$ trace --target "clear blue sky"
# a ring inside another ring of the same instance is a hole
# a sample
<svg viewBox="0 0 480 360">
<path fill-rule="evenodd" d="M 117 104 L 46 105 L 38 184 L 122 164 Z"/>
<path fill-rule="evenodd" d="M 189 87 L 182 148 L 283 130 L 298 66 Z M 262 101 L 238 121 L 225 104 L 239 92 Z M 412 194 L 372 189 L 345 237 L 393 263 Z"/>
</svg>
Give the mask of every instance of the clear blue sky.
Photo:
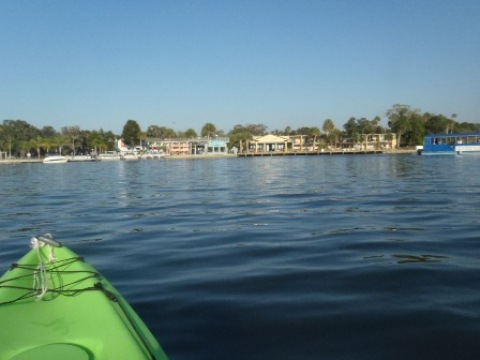
<svg viewBox="0 0 480 360">
<path fill-rule="evenodd" d="M 58 130 L 63 126 L 79 125 L 82 129 L 120 132 L 128 119 L 135 119 L 144 131 L 151 124 L 182 130 L 193 128 L 198 132 L 206 122 L 213 122 L 219 130 L 229 131 L 237 124 L 264 123 L 270 131 L 287 127 L 321 126 L 326 118 L 331 118 L 340 129 L 351 116 L 372 118 L 377 115 L 385 119 L 385 113 L 393 104 L 400 103 L 434 113 L 458 114 L 457 121 L 480 122 L 480 0 L 218 0 L 133 0 L 0 0 L 0 119 L 20 119 L 40 128 L 49 124 Z"/>
</svg>

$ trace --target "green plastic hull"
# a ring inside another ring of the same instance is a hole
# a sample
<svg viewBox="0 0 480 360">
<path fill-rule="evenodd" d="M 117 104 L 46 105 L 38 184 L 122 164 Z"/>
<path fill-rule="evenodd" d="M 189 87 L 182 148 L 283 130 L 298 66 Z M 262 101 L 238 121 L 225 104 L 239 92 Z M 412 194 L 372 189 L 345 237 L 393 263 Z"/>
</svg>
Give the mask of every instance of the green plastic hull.
<svg viewBox="0 0 480 360">
<path fill-rule="evenodd" d="M 167 358 L 157 341 L 143 322 L 117 290 L 91 266 L 83 261 L 73 252 L 65 247 L 54 248 L 55 262 L 49 262 L 49 246 L 27 252 L 24 257 L 0 278 L 0 359 L 22 360 L 55 359 L 82 360 L 111 360 L 128 359 L 135 360 L 150 359 L 163 360 Z M 39 271 L 37 267 L 41 263 L 45 264 L 45 271 Z M 47 291 L 41 296 L 42 283 Z"/>
</svg>

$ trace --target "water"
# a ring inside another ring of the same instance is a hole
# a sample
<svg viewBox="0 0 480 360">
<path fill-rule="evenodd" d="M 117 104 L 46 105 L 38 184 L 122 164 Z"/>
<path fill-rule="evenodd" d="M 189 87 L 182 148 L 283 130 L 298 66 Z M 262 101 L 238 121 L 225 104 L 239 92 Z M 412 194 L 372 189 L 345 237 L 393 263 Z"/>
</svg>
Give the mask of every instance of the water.
<svg viewBox="0 0 480 360">
<path fill-rule="evenodd" d="M 39 233 L 50 232 L 83 256 L 113 282 L 139 313 L 172 359 L 474 359 L 480 356 L 479 234 L 480 216 L 479 157 L 423 157 L 408 155 L 295 157 L 59 164 L 0 165 L 0 248 L 0 268 L 5 269 L 26 251 L 29 238 Z"/>
</svg>

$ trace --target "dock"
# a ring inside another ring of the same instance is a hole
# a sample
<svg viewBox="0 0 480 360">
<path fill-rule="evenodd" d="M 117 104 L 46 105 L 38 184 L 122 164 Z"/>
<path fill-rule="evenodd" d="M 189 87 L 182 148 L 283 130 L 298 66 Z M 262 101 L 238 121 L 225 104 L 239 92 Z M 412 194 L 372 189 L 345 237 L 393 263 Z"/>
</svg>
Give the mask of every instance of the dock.
<svg viewBox="0 0 480 360">
<path fill-rule="evenodd" d="M 236 157 L 262 157 L 285 156 L 302 156 L 335 155 L 354 155 L 377 154 L 383 154 L 383 150 L 337 150 L 333 151 L 285 151 L 259 152 L 250 152 L 238 153 Z"/>
<path fill-rule="evenodd" d="M 41 159 L 26 159 L 20 158 L 22 159 L 15 158 L 11 158 L 13 159 L 0 159 L 0 164 L 20 164 L 37 163 L 41 163 L 44 161 Z"/>
</svg>

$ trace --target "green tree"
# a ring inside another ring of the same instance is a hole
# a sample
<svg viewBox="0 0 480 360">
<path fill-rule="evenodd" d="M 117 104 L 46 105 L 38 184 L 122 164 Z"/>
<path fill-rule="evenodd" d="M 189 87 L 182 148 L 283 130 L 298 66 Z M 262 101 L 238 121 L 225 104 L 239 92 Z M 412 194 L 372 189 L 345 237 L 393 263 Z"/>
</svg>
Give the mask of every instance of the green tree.
<svg viewBox="0 0 480 360">
<path fill-rule="evenodd" d="M 425 113 L 423 116 L 425 122 L 424 129 L 425 133 L 430 134 L 448 133 L 451 125 L 451 119 L 449 119 L 443 115 L 436 115 L 428 113 Z"/>
<path fill-rule="evenodd" d="M 449 122 L 449 126 L 447 130 L 447 133 L 451 133 L 455 130 L 454 129 L 456 122 L 457 114 L 455 113 L 453 113 Z"/>
<path fill-rule="evenodd" d="M 59 135 L 59 133 L 51 126 L 44 126 L 40 131 L 40 135 L 43 137 L 53 137 Z"/>
<path fill-rule="evenodd" d="M 400 147 L 402 143 L 402 136 L 408 132 L 414 132 L 413 134 L 409 134 L 408 137 L 409 141 L 413 141 L 413 139 L 417 139 L 419 136 L 423 136 L 423 130 L 421 125 L 415 123 L 418 122 L 422 123 L 423 119 L 418 109 L 412 109 L 409 105 L 394 104 L 392 108 L 388 110 L 386 114 L 389 120 L 388 125 L 393 132 L 397 134 L 397 146 Z"/>
<path fill-rule="evenodd" d="M 336 148 L 338 143 L 339 142 L 342 135 L 342 132 L 338 129 L 334 129 L 328 136 L 329 143 L 330 145 L 333 144 Z"/>
<path fill-rule="evenodd" d="M 295 130 L 297 131 L 295 131 L 297 135 L 307 135 L 309 133 L 310 129 L 309 127 L 303 126 L 304 127 L 300 127 Z"/>
<path fill-rule="evenodd" d="M 99 135 L 106 147 L 106 150 L 110 150 L 111 151 L 115 150 L 117 145 L 116 143 L 116 139 L 117 139 L 121 136 L 116 135 L 111 131 L 106 131 L 106 132 L 102 129 L 101 128 L 98 132 Z"/>
<path fill-rule="evenodd" d="M 61 133 L 63 137 L 63 141 L 57 140 L 55 146 L 61 148 L 59 147 L 68 146 L 71 150 L 72 154 L 75 155 L 76 153 L 76 148 L 80 148 L 83 146 L 79 146 L 81 134 L 81 130 L 79 126 L 66 126 L 61 128 Z M 61 151 L 58 152 L 61 153 Z"/>
<path fill-rule="evenodd" d="M 206 137 L 210 137 L 216 134 L 216 130 L 217 132 L 215 125 L 211 123 L 207 123 L 202 127 L 201 132 L 201 136 Z"/>
<path fill-rule="evenodd" d="M 455 123 L 454 128 L 454 132 L 480 132 L 480 124 L 476 123 L 473 123 L 464 122 L 460 123 Z"/>
<path fill-rule="evenodd" d="M 151 125 L 149 126 L 148 127 L 146 132 L 147 136 L 147 137 L 158 138 L 162 138 L 162 131 L 159 125 Z"/>
<path fill-rule="evenodd" d="M 410 129 L 404 135 L 404 141 L 406 145 L 412 146 L 422 144 L 425 131 L 424 121 L 423 120 L 423 116 L 419 113 L 413 113 L 411 120 Z"/>
<path fill-rule="evenodd" d="M 317 127 L 310 127 L 308 132 L 307 134 L 309 139 L 312 140 L 312 150 L 315 151 L 316 149 L 316 144 L 317 140 L 321 134 L 321 132 L 319 128 Z"/>
<path fill-rule="evenodd" d="M 4 120 L 0 128 L 0 148 L 8 152 L 12 155 L 16 155 L 21 154 L 24 147 L 24 142 L 28 141 L 40 135 L 40 131 L 38 129 L 25 121 L 21 120 Z"/>
<path fill-rule="evenodd" d="M 101 153 L 105 151 L 108 147 L 108 143 L 101 132 L 93 131 L 88 135 L 88 145 L 89 149 L 94 149 L 96 153 Z"/>
<path fill-rule="evenodd" d="M 326 135 L 327 137 L 335 130 L 335 126 L 334 122 L 330 119 L 325 119 L 322 126 L 322 129 Z"/>
<path fill-rule="evenodd" d="M 61 137 L 57 136 L 58 137 L 53 137 L 49 138 L 45 137 L 37 139 L 37 145 L 39 149 L 43 149 L 43 154 L 49 154 L 51 149 L 56 149 L 57 145 L 61 139 Z M 59 153 L 61 154 L 61 150 Z M 39 154 L 40 156 L 40 151 Z"/>
<path fill-rule="evenodd" d="M 197 138 L 197 134 L 194 129 L 190 128 L 185 131 L 184 136 L 185 138 L 194 139 L 192 138 Z"/>
<path fill-rule="evenodd" d="M 123 128 L 122 134 L 121 136 L 125 144 L 132 146 L 139 144 L 140 140 L 141 130 L 139 124 L 134 120 L 129 119 L 126 123 Z"/>
<path fill-rule="evenodd" d="M 174 129 L 168 128 L 166 128 L 164 134 L 164 138 L 169 139 L 176 138 L 177 136 L 177 134 Z"/>
<path fill-rule="evenodd" d="M 369 120 L 363 117 L 364 118 L 357 119 L 358 130 L 361 136 L 363 141 L 363 136 L 366 134 L 372 133 L 372 125 Z"/>
<path fill-rule="evenodd" d="M 53 149 L 55 149 L 56 153 L 60 154 L 64 153 L 63 149 L 65 146 L 70 148 L 73 144 L 69 142 L 73 140 L 72 139 L 68 137 L 64 137 L 59 135 L 60 136 L 56 136 L 48 138 L 47 139 L 48 142 L 52 148 Z M 73 148 L 72 151 L 73 153 Z"/>
<path fill-rule="evenodd" d="M 146 132 L 140 131 L 139 134 L 139 143 L 142 148 L 144 148 L 146 144 L 146 140 L 147 136 L 146 137 Z"/>
<path fill-rule="evenodd" d="M 30 151 L 32 156 L 35 157 L 40 157 L 41 155 L 41 149 L 40 140 L 39 142 L 40 137 L 36 137 L 38 138 L 32 139 L 29 142 Z"/>
<path fill-rule="evenodd" d="M 362 141 L 362 133 L 356 118 L 355 117 L 351 117 L 344 125 L 345 135 L 351 141 L 353 145 L 355 145 Z"/>
<path fill-rule="evenodd" d="M 357 119 L 356 120 L 359 132 L 362 136 L 365 135 L 370 134 L 383 133 L 384 129 L 380 126 L 378 125 L 381 119 L 377 115 L 374 119 L 370 120 L 364 117 Z"/>
<path fill-rule="evenodd" d="M 163 139 L 176 137 L 176 133 L 173 129 L 162 126 L 155 125 L 151 125 L 147 128 L 146 135 L 148 137 L 160 139 Z"/>
<path fill-rule="evenodd" d="M 383 134 L 385 133 L 385 129 L 380 125 L 381 120 L 380 116 L 375 116 L 371 121 L 372 130 L 372 134 Z"/>
<path fill-rule="evenodd" d="M 253 139 L 253 135 L 245 126 L 241 125 L 235 125 L 233 130 L 230 131 L 228 135 L 229 137 L 229 148 L 237 147 L 240 151 L 243 151 L 243 144 L 247 143 L 245 142 Z"/>
<path fill-rule="evenodd" d="M 267 134 L 267 126 L 266 126 L 263 124 L 247 124 L 243 127 L 246 132 L 248 132 L 254 136 L 262 136 Z"/>
<path fill-rule="evenodd" d="M 322 130 L 324 131 L 324 139 L 329 146 L 333 143 L 337 141 L 335 141 L 335 136 L 338 132 L 333 121 L 332 120 L 328 118 L 329 119 L 325 119 L 322 126 Z"/>
<path fill-rule="evenodd" d="M 27 141 L 39 135 L 40 131 L 38 129 L 27 122 L 22 120 L 4 120 L 3 124 L 3 128 L 18 141 Z"/>
</svg>

